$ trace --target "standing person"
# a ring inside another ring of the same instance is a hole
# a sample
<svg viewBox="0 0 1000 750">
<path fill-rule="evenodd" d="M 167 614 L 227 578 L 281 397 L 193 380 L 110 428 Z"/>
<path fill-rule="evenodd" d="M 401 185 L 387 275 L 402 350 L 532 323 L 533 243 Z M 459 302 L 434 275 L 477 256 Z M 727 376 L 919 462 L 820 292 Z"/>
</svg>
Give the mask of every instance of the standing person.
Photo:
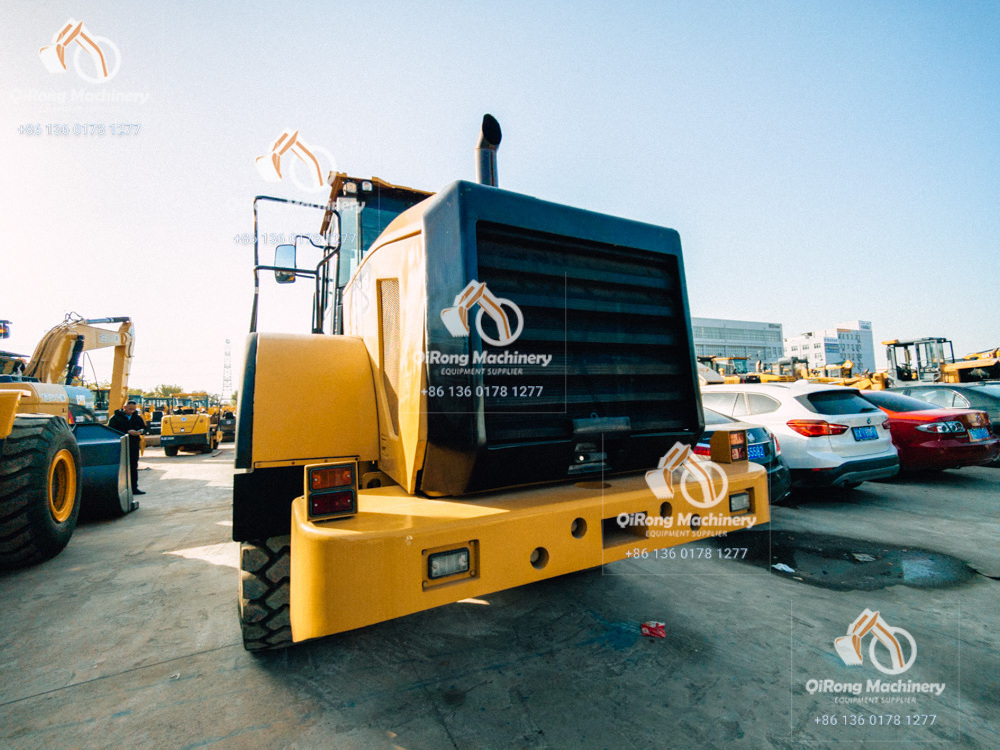
<svg viewBox="0 0 1000 750">
<path fill-rule="evenodd" d="M 123 409 L 116 411 L 109 421 L 108 426 L 129 436 L 130 478 L 133 495 L 144 495 L 143 491 L 139 490 L 137 485 L 138 473 L 138 463 L 140 448 L 140 436 L 146 429 L 145 422 L 137 412 L 137 405 L 135 401 L 128 401 Z"/>
</svg>

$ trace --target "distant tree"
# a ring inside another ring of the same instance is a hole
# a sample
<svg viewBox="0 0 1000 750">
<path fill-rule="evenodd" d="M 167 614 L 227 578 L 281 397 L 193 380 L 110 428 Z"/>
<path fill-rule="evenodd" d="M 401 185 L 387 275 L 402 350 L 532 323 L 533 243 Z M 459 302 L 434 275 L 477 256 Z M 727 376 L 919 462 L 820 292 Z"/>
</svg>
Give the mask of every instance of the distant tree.
<svg viewBox="0 0 1000 750">
<path fill-rule="evenodd" d="M 148 395 L 156 397 L 167 397 L 177 393 L 184 392 L 184 389 L 180 386 L 168 384 L 160 384 L 151 392 Z"/>
</svg>

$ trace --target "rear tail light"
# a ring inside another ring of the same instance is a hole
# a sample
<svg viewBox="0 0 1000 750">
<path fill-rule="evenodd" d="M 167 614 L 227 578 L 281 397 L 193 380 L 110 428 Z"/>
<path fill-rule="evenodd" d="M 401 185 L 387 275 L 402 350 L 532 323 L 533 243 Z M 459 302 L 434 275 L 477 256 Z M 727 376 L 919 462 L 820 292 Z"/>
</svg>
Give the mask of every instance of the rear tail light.
<svg viewBox="0 0 1000 750">
<path fill-rule="evenodd" d="M 350 490 L 310 496 L 309 505 L 309 514 L 314 517 L 335 514 L 350 513 L 354 511 L 354 493 Z"/>
<path fill-rule="evenodd" d="M 775 448 L 775 455 L 781 455 L 780 443 L 778 439 L 777 435 L 771 435 L 774 442 Z"/>
<path fill-rule="evenodd" d="M 696 444 L 693 450 L 696 455 L 707 456 L 711 456 L 711 451 L 709 446 L 701 444 Z"/>
<path fill-rule="evenodd" d="M 720 429 L 713 433 L 710 440 L 710 452 L 711 460 L 716 463 L 730 463 L 748 460 L 748 443 L 746 430 L 736 429 L 732 430 Z"/>
<path fill-rule="evenodd" d="M 305 467 L 305 485 L 308 514 L 311 519 L 326 517 L 353 515 L 357 513 L 357 475 L 356 464 L 314 464 Z"/>
<path fill-rule="evenodd" d="M 947 434 L 966 433 L 965 425 L 958 421 L 947 421 L 945 422 L 935 422 L 916 426 L 916 429 L 923 432 L 941 434 Z"/>
<path fill-rule="evenodd" d="M 823 420 L 791 420 L 786 423 L 789 428 L 801 435 L 808 437 L 826 436 L 843 434 L 849 429 L 847 425 L 829 423 Z"/>
<path fill-rule="evenodd" d="M 310 484 L 310 488 L 313 492 L 336 487 L 353 486 L 353 467 L 349 466 L 336 466 L 330 467 L 315 468 L 309 473 Z"/>
<path fill-rule="evenodd" d="M 891 430 L 891 426 L 889 420 L 885 420 L 881 425 L 883 429 L 889 431 Z"/>
</svg>

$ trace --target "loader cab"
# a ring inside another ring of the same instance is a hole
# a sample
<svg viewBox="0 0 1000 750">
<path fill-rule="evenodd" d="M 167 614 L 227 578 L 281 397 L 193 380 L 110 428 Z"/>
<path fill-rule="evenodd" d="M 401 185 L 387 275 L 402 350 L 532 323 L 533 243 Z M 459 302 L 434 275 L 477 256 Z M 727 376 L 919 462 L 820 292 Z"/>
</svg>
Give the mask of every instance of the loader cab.
<svg viewBox="0 0 1000 750">
<path fill-rule="evenodd" d="M 291 284 L 303 277 L 314 281 L 312 333 L 339 334 L 343 331 L 341 294 L 375 241 L 387 226 L 403 212 L 431 196 L 431 192 L 394 185 L 377 178 L 355 178 L 343 173 L 334 173 L 330 177 L 331 193 L 327 204 L 310 204 L 267 196 L 258 196 L 255 200 L 255 240 L 258 235 L 256 227 L 257 203 L 263 201 L 289 204 L 299 208 L 322 210 L 322 222 L 319 234 L 296 234 L 275 248 L 273 265 L 262 265 L 255 244 L 255 290 L 260 271 L 272 271 L 277 284 Z M 257 295 L 251 321 L 251 333 L 256 330 Z"/>
<path fill-rule="evenodd" d="M 329 205 L 321 226 L 321 231 L 330 247 L 339 242 L 339 261 L 336 271 L 336 282 L 325 291 L 330 297 L 323 306 L 322 332 L 335 334 L 342 333 L 342 305 L 340 293 L 349 282 L 376 240 L 396 217 L 433 194 L 427 191 L 393 185 L 377 178 L 363 179 L 350 177 L 344 173 L 336 173 L 332 183 Z M 329 277 L 334 279 L 334 269 L 329 269 Z M 340 223 L 332 221 L 335 213 Z"/>
<path fill-rule="evenodd" d="M 942 380 L 945 365 L 954 363 L 954 358 L 952 342 L 946 338 L 930 337 L 921 339 L 904 341 L 896 340 L 884 341 L 890 378 L 902 382 L 938 382 Z"/>
</svg>

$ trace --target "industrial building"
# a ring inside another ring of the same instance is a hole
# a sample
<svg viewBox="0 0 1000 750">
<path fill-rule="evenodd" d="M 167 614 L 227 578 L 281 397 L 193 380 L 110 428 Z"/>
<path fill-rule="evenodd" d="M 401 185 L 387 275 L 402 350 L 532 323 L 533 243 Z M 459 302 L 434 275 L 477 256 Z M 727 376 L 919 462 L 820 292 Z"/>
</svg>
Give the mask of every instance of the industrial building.
<svg viewBox="0 0 1000 750">
<path fill-rule="evenodd" d="M 810 369 L 819 369 L 828 364 L 840 364 L 847 360 L 854 363 L 856 372 L 867 370 L 874 372 L 876 368 L 872 330 L 870 321 L 855 320 L 839 324 L 835 327 L 807 332 L 784 339 L 784 356 L 805 358 Z"/>
<path fill-rule="evenodd" d="M 692 325 L 696 356 L 747 357 L 749 369 L 754 369 L 755 363 L 759 360 L 766 366 L 782 357 L 782 326 L 778 323 L 746 321 L 737 320 L 692 317 Z"/>
</svg>

